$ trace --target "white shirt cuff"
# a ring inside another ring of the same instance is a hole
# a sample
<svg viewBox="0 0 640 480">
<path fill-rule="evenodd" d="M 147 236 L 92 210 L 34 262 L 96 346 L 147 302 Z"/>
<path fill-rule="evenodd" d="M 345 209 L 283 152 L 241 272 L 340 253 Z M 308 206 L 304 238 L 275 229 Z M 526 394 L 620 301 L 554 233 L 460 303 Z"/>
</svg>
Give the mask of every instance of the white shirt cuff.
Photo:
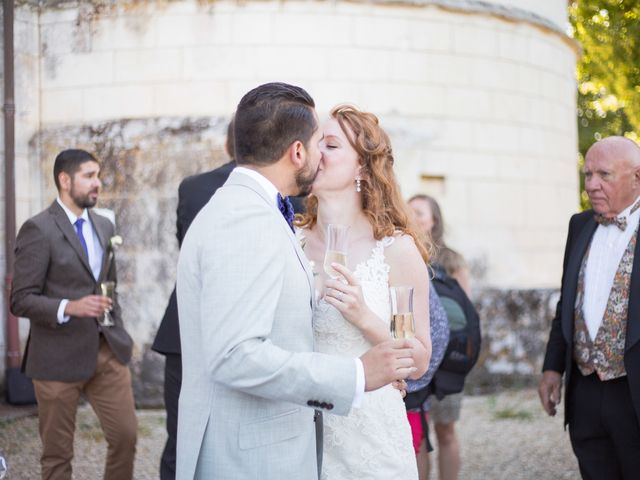
<svg viewBox="0 0 640 480">
<path fill-rule="evenodd" d="M 363 364 L 360 358 L 355 358 L 356 366 L 356 389 L 352 404 L 352 408 L 361 408 L 364 398 L 365 388 L 365 377 Z"/>
<path fill-rule="evenodd" d="M 68 322 L 70 318 L 70 316 L 66 315 L 65 317 L 64 313 L 65 309 L 69 301 L 68 299 L 63 299 L 60 303 L 57 312 L 57 320 L 58 324 L 63 324 Z"/>
</svg>

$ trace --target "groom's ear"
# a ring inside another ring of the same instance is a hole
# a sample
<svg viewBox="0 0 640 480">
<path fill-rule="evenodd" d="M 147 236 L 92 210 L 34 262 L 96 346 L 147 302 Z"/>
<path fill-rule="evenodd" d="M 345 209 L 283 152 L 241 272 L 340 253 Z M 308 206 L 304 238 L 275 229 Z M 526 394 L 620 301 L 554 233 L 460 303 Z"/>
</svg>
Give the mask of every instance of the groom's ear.
<svg viewBox="0 0 640 480">
<path fill-rule="evenodd" d="M 300 141 L 294 141 L 290 146 L 287 151 L 290 162 L 298 169 L 302 168 L 305 164 L 306 158 L 306 150 L 303 143 Z"/>
</svg>

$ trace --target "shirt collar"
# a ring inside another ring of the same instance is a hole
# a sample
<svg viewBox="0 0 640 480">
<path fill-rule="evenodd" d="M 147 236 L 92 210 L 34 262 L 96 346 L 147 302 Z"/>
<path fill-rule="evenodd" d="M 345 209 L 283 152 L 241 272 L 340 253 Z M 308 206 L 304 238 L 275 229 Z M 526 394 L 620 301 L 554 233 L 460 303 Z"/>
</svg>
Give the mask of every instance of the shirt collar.
<svg viewBox="0 0 640 480">
<path fill-rule="evenodd" d="M 277 199 L 279 192 L 273 183 L 264 176 L 255 170 L 240 166 L 236 166 L 233 171 L 236 172 L 247 175 L 256 181 L 260 185 L 273 201 L 277 207 Z"/>
<path fill-rule="evenodd" d="M 67 216 L 71 224 L 75 224 L 78 218 L 81 218 L 85 220 L 85 222 L 89 222 L 88 212 L 86 208 L 84 209 L 79 217 L 75 215 L 61 200 L 59 196 L 55 199 L 62 208 Z"/>
</svg>

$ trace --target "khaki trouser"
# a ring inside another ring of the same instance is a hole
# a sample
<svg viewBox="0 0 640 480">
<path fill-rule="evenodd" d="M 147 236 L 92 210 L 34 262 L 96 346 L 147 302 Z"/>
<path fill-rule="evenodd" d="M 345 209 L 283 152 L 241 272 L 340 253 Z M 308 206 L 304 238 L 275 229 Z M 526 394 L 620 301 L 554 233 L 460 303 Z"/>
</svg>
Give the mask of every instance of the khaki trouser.
<svg viewBox="0 0 640 480">
<path fill-rule="evenodd" d="M 101 338 L 95 375 L 88 380 L 77 382 L 66 382 L 33 380 L 38 405 L 39 431 L 43 446 L 41 460 L 42 480 L 70 480 L 72 476 L 73 441 L 77 408 L 80 395 L 84 394 L 98 417 L 108 445 L 108 449 L 104 476 L 104 480 L 132 480 L 137 432 L 137 423 L 129 368 L 117 361 L 105 340 Z"/>
</svg>

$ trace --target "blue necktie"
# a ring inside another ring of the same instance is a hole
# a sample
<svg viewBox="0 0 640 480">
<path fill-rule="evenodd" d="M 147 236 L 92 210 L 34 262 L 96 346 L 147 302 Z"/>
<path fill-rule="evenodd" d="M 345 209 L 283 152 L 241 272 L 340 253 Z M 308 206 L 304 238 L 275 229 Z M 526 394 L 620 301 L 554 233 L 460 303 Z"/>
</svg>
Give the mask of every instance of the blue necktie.
<svg viewBox="0 0 640 480">
<path fill-rule="evenodd" d="M 278 207 L 283 216 L 292 230 L 294 231 L 293 223 L 294 217 L 294 211 L 293 206 L 291 202 L 288 197 L 283 197 L 278 193 L 277 201 L 278 203 Z"/>
<path fill-rule="evenodd" d="M 78 218 L 74 224 L 76 231 L 76 233 L 79 239 L 88 258 L 88 249 L 84 236 L 83 237 L 82 227 L 85 220 L 81 218 Z"/>
</svg>

